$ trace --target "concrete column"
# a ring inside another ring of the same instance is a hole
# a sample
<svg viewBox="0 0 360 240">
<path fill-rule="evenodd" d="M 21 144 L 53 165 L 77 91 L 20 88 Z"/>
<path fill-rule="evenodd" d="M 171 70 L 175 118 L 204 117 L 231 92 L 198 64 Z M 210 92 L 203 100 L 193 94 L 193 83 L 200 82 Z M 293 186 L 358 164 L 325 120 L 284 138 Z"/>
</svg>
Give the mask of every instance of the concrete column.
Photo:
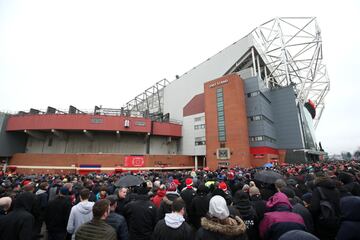
<svg viewBox="0 0 360 240">
<path fill-rule="evenodd" d="M 198 158 L 196 155 L 194 161 L 195 159 L 195 171 L 199 170 L 198 169 Z"/>
</svg>

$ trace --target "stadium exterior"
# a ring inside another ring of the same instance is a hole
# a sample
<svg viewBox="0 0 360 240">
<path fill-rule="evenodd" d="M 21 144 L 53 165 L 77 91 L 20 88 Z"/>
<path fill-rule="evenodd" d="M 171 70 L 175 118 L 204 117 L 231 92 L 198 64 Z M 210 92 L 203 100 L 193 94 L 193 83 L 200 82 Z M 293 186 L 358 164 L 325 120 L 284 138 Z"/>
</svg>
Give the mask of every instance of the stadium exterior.
<svg viewBox="0 0 360 240">
<path fill-rule="evenodd" d="M 269 162 L 287 163 L 313 161 L 319 160 L 323 152 L 317 143 L 314 131 L 324 109 L 324 99 L 329 89 L 329 82 L 326 67 L 323 63 L 321 33 L 315 18 L 311 17 L 302 18 L 277 18 L 263 24 L 244 37 L 171 82 L 165 79 L 158 82 L 118 109 L 96 107 L 93 113 L 86 113 L 72 106 L 66 112 L 50 107 L 44 112 L 32 108 L 29 112 L 20 112 L 16 115 L 0 114 L 0 156 L 4 165 L 8 170 L 20 172 L 72 172 L 138 170 L 145 169 L 189 169 L 203 167 L 214 169 L 220 167 L 242 167 L 259 166 Z"/>
</svg>

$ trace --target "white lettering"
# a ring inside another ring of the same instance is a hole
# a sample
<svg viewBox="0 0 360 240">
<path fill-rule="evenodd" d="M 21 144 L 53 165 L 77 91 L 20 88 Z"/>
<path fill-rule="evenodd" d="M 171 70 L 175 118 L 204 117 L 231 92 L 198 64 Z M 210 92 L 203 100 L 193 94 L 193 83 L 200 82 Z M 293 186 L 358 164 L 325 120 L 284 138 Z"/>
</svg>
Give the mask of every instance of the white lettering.
<svg viewBox="0 0 360 240">
<path fill-rule="evenodd" d="M 228 83 L 228 79 L 223 79 L 225 80 L 218 81 L 209 85 L 209 88 L 211 88 L 221 85 Z"/>
</svg>

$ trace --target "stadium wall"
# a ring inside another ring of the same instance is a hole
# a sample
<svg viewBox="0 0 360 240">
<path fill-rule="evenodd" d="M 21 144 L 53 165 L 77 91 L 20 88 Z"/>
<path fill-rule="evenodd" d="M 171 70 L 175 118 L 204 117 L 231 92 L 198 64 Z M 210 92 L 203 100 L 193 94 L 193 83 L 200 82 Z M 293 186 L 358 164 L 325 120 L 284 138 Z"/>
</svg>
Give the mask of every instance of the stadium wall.
<svg viewBox="0 0 360 240">
<path fill-rule="evenodd" d="M 144 162 L 142 167 L 136 167 L 126 166 L 125 158 L 130 155 L 116 154 L 35 154 L 25 153 L 21 154 L 16 154 L 11 158 L 9 167 L 12 171 L 16 171 L 18 173 L 28 174 L 35 173 L 77 173 L 83 169 L 85 170 L 92 171 L 89 169 L 80 167 L 83 165 L 99 165 L 101 172 L 113 173 L 117 170 L 123 171 L 134 170 L 146 170 L 155 169 L 159 170 L 176 169 L 190 169 L 194 168 L 194 161 L 191 156 L 177 155 L 143 155 Z M 93 168 L 94 171 L 99 169 Z"/>
</svg>

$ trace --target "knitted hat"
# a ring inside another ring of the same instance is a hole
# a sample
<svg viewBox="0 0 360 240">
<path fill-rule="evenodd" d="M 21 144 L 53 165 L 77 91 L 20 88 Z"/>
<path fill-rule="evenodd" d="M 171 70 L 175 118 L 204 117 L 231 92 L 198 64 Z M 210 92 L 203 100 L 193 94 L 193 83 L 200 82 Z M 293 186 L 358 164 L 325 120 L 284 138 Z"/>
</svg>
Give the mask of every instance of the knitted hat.
<svg viewBox="0 0 360 240">
<path fill-rule="evenodd" d="M 176 185 L 173 181 L 172 183 L 169 183 L 171 184 L 167 187 L 167 191 L 176 191 L 177 186 Z"/>
<path fill-rule="evenodd" d="M 193 185 L 193 181 L 192 178 L 187 178 L 185 183 L 186 183 L 187 186 L 189 186 Z"/>
<path fill-rule="evenodd" d="M 243 190 L 241 191 L 248 192 L 250 187 L 249 186 L 248 184 L 245 184 L 242 189 Z"/>
<path fill-rule="evenodd" d="M 222 220 L 223 219 L 227 218 L 229 215 L 229 210 L 226 204 L 226 202 L 224 198 L 218 195 L 212 197 L 209 203 L 209 213 L 211 216 Z"/>
<path fill-rule="evenodd" d="M 67 196 L 65 195 L 69 195 L 69 189 L 66 187 L 62 187 L 61 186 L 60 191 L 61 194 Z"/>
<path fill-rule="evenodd" d="M 224 191 L 228 190 L 227 189 L 227 186 L 225 182 L 221 182 L 218 187 L 218 188 L 223 190 Z"/>
<path fill-rule="evenodd" d="M 174 179 L 172 182 L 178 186 L 179 184 L 180 186 L 180 181 L 178 179 Z"/>
<path fill-rule="evenodd" d="M 250 196 L 259 195 L 260 193 L 259 189 L 255 186 L 254 187 L 250 187 L 249 192 L 249 194 Z"/>
</svg>

